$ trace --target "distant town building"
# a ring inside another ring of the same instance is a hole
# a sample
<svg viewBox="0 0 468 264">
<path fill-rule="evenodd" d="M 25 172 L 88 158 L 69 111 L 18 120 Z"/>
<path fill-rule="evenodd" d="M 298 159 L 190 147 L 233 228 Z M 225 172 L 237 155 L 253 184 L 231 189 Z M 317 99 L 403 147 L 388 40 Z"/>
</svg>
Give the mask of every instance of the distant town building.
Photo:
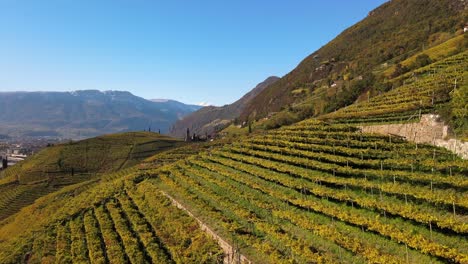
<svg viewBox="0 0 468 264">
<path fill-rule="evenodd" d="M 27 158 L 27 155 L 19 154 L 11 154 L 8 158 L 8 165 L 10 166 L 15 165 L 15 164 L 20 162 Z"/>
</svg>

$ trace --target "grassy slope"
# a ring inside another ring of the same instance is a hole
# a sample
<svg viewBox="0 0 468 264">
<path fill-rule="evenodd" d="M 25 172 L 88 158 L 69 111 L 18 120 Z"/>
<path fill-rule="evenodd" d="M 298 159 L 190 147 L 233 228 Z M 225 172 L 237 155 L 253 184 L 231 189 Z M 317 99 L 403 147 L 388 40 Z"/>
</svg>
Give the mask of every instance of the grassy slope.
<svg viewBox="0 0 468 264">
<path fill-rule="evenodd" d="M 424 54 L 428 55 L 431 60 L 435 62 L 446 58 L 458 52 L 460 46 L 464 45 L 468 36 L 464 34 L 461 34 L 450 39 L 438 45 L 431 47 L 416 54 L 400 62 L 401 66 L 410 67 L 416 61 L 416 57 L 420 55 Z M 391 65 L 393 66 L 387 68 L 383 73 L 384 76 L 389 77 L 393 73 L 395 69 L 395 65 Z"/>
<path fill-rule="evenodd" d="M 416 68 L 404 74 L 393 78 L 389 78 L 386 82 L 388 87 L 393 87 L 390 91 L 371 97 L 370 92 L 360 100 L 349 106 L 318 117 L 322 119 L 357 124 L 375 124 L 390 123 L 417 122 L 421 113 L 432 113 L 439 114 L 446 124 L 450 125 L 451 131 L 459 139 L 466 141 L 468 137 L 468 111 L 466 103 L 468 99 L 468 54 L 467 50 L 461 51 L 455 47 L 462 43 L 467 43 L 468 33 L 454 38 L 423 52 L 414 55 L 401 64 L 411 65 L 417 56 L 424 54 L 430 55 L 433 64 Z M 383 74 L 387 74 L 386 70 Z"/>
<path fill-rule="evenodd" d="M 13 181 L 18 181 L 23 184 L 49 180 L 53 178 L 55 174 L 61 175 L 70 174 L 72 169 L 77 173 L 95 173 L 110 172 L 133 165 L 139 161 L 154 154 L 159 151 L 172 147 L 179 142 L 172 138 L 149 132 L 131 132 L 126 133 L 106 135 L 76 142 L 61 144 L 43 149 L 42 151 L 22 162 L 2 172 L 3 176 L 0 183 L 5 183 Z"/>
<path fill-rule="evenodd" d="M 468 44 L 468 34 L 461 34 L 423 51 L 418 52 L 401 62 L 404 67 L 408 67 L 410 71 L 394 78 L 390 76 L 395 70 L 395 65 L 380 65 L 374 69 L 373 73 L 381 79 L 384 87 L 390 91 L 383 90 L 367 89 L 361 94 L 353 104 L 324 115 L 319 115 L 326 107 L 328 100 L 336 97 L 336 91 L 342 88 L 331 88 L 327 86 L 318 87 L 313 91 L 306 89 L 301 94 L 303 101 L 297 102 L 266 120 L 261 119 L 254 130 L 260 129 L 259 124 L 265 129 L 270 129 L 297 122 L 303 118 L 300 113 L 304 111 L 311 115 L 315 113 L 319 119 L 334 119 L 339 122 L 376 124 L 389 123 L 415 122 L 419 120 L 419 109 L 423 113 L 436 113 L 442 116 L 445 122 L 457 133 L 457 137 L 466 139 L 468 137 L 466 117 L 468 115 L 466 107 L 463 103 L 468 97 L 466 76 L 468 61 L 465 49 L 459 48 Z M 417 57 L 424 54 L 431 58 L 431 64 L 426 66 L 415 66 L 414 63 Z M 230 134 L 236 131 L 227 127 L 223 132 Z M 455 96 L 453 92 L 456 83 L 459 88 Z M 431 101 L 434 96 L 434 105 Z M 432 91 L 436 91 L 433 96 Z"/>
</svg>

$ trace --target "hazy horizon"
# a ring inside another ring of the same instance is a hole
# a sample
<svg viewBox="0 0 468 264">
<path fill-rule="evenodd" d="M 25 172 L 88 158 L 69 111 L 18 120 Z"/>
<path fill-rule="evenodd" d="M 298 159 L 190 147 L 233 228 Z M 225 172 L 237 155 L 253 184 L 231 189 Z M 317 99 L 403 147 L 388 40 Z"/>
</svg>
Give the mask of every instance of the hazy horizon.
<svg viewBox="0 0 468 264">
<path fill-rule="evenodd" d="M 210 106 L 213 104 L 208 104 L 204 102 L 194 103 L 189 103 L 172 99 L 173 98 L 145 98 L 134 94 L 130 91 L 124 90 L 110 90 L 88 89 L 80 89 L 78 90 L 59 91 L 37 90 L 30 90 L 24 91 L 18 90 L 4 91 L 0 90 L 0 93 L 71 93 L 79 91 L 98 91 L 103 93 L 108 92 L 129 92 L 133 94 L 135 96 L 143 98 L 150 101 L 160 102 L 169 101 L 171 100 L 176 101 L 189 105 Z"/>
</svg>

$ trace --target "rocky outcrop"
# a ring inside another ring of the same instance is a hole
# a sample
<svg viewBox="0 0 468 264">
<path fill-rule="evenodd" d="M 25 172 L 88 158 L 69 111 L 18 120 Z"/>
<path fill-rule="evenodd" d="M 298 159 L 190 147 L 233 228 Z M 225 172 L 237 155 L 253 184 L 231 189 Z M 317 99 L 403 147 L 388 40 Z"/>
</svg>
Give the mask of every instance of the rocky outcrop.
<svg viewBox="0 0 468 264">
<path fill-rule="evenodd" d="M 437 139 L 434 145 L 448 149 L 457 154 L 464 159 L 468 159 L 468 142 L 463 142 L 459 140 L 452 139 L 446 140 L 441 139 Z"/>
</svg>

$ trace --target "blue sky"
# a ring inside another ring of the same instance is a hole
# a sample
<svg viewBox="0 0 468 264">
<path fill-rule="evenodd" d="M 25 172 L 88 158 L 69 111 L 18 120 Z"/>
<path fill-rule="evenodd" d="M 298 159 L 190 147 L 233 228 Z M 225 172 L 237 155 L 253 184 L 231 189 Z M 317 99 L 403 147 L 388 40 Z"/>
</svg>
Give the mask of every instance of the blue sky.
<svg viewBox="0 0 468 264">
<path fill-rule="evenodd" d="M 283 76 L 293 69 L 301 60 L 325 44 L 346 28 L 363 19 L 370 11 L 386 1 L 382 0 L 333 0 L 323 1 L 301 0 L 269 0 L 193 1 L 170 0 L 164 1 L 148 0 L 0 0 L 0 91 L 65 91 L 87 89 L 110 90 L 126 90 L 145 98 L 169 98 L 188 103 L 206 102 L 217 105 L 233 102 L 270 75 Z"/>
</svg>

